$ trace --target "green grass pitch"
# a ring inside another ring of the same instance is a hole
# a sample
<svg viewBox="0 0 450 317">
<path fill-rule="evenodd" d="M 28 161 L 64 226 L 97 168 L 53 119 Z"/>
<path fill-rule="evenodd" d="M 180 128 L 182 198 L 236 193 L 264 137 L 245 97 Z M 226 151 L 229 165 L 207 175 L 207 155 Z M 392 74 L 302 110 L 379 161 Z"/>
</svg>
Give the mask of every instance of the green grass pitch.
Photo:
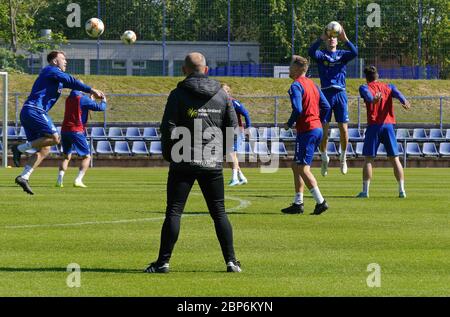
<svg viewBox="0 0 450 317">
<path fill-rule="evenodd" d="M 194 186 L 182 220 L 180 236 L 173 255 L 170 274 L 153 275 L 141 273 L 145 266 L 157 257 L 161 225 L 164 217 L 167 168 L 95 168 L 88 171 L 85 182 L 90 188 L 78 189 L 71 186 L 77 170 L 71 167 L 65 178 L 65 188 L 53 188 L 57 174 L 57 168 L 40 168 L 32 175 L 31 184 L 37 195 L 28 197 L 13 181 L 20 169 L 4 169 L 0 171 L 0 296 L 277 296 L 450 296 L 450 243 L 449 208 L 450 169 L 405 169 L 408 199 L 397 199 L 397 186 L 391 169 L 375 168 L 370 199 L 362 200 L 353 197 L 361 190 L 361 169 L 351 169 L 344 177 L 334 168 L 325 179 L 318 175 L 318 169 L 314 170 L 322 192 L 329 203 L 331 210 L 320 216 L 309 216 L 315 205 L 309 193 L 305 194 L 306 215 L 282 215 L 280 209 L 290 204 L 293 196 L 291 170 L 282 168 L 276 174 L 263 174 L 257 169 L 244 169 L 249 185 L 226 189 L 226 206 L 234 229 L 235 249 L 244 271 L 240 274 L 225 273 L 225 267 L 213 226 L 198 186 Z M 81 286 L 72 288 L 66 286 L 67 266 L 72 262 L 81 266 Z M 381 287 L 367 287 L 367 267 L 372 262 L 381 266 Z M 225 181 L 230 175 L 230 170 L 225 170 Z"/>
</svg>

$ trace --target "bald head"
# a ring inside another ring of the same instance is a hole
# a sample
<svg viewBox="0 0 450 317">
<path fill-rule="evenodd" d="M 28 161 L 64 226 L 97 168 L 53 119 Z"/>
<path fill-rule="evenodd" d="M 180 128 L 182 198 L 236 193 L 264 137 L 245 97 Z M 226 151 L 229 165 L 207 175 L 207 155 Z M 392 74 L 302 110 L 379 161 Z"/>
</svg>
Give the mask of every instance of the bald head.
<svg viewBox="0 0 450 317">
<path fill-rule="evenodd" d="M 198 72 L 206 74 L 208 70 L 208 68 L 206 65 L 206 60 L 204 56 L 200 53 L 196 52 L 192 52 L 187 55 L 184 61 L 183 67 L 183 71 L 185 75 L 189 75 L 195 72 Z"/>
</svg>

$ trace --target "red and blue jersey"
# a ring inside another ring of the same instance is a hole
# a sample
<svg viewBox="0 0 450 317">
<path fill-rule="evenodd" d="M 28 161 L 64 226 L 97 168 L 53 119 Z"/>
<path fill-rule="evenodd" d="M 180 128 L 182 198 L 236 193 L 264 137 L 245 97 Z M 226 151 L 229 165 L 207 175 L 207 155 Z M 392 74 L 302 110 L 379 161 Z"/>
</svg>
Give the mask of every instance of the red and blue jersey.
<svg viewBox="0 0 450 317">
<path fill-rule="evenodd" d="M 62 71 L 58 66 L 48 65 L 42 69 L 32 88 L 31 92 L 24 104 L 24 106 L 36 108 L 46 113 L 50 110 L 57 101 L 61 94 L 63 88 L 67 88 L 89 92 L 91 91 L 91 87 L 82 83 L 72 76 Z"/>
<path fill-rule="evenodd" d="M 322 128 L 322 123 L 331 109 L 330 105 L 322 92 L 312 80 L 302 75 L 301 77 L 297 78 L 291 86 L 288 92 L 291 100 L 292 112 L 288 122 L 288 126 L 292 126 L 295 121 L 297 132 L 306 132 L 318 128 Z"/>
<path fill-rule="evenodd" d="M 393 106 L 393 98 L 398 99 L 403 105 L 406 101 L 406 99 L 402 94 L 394 85 L 376 81 L 374 81 L 359 87 L 360 96 L 365 100 L 367 111 L 367 121 L 368 125 L 381 124 L 396 124 Z M 382 95 L 380 102 L 374 104 L 374 96 L 380 91 Z"/>
<path fill-rule="evenodd" d="M 106 102 L 102 100 L 100 103 L 97 103 L 86 95 L 79 91 L 73 90 L 69 96 L 66 100 L 65 109 L 64 119 L 62 125 L 61 132 L 84 132 L 86 123 L 87 123 L 89 110 L 96 111 L 105 111 L 107 106 Z"/>
<path fill-rule="evenodd" d="M 318 50 L 322 42 L 322 39 L 319 39 L 313 43 L 308 52 L 310 57 L 317 62 L 321 85 L 321 89 L 328 89 L 332 88 L 340 90 L 346 90 L 346 65 L 358 55 L 358 49 L 349 41 L 345 43 L 350 50 L 337 50 L 333 52 L 326 50 Z"/>
<path fill-rule="evenodd" d="M 242 116 L 244 117 L 245 121 L 245 128 L 247 128 L 251 127 L 251 121 L 250 116 L 247 110 L 243 104 L 239 101 L 235 99 L 231 99 L 233 106 L 237 116 L 239 126 L 242 127 L 243 127 Z"/>
</svg>

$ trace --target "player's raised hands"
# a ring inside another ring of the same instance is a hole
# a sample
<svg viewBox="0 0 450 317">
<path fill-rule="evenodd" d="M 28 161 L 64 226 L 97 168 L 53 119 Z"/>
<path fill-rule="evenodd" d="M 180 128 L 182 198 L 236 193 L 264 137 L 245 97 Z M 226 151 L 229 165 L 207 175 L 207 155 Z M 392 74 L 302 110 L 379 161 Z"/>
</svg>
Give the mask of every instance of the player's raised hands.
<svg viewBox="0 0 450 317">
<path fill-rule="evenodd" d="M 339 41 L 348 42 L 349 40 L 346 34 L 343 26 L 341 26 L 341 31 L 338 37 L 338 39 Z"/>
</svg>

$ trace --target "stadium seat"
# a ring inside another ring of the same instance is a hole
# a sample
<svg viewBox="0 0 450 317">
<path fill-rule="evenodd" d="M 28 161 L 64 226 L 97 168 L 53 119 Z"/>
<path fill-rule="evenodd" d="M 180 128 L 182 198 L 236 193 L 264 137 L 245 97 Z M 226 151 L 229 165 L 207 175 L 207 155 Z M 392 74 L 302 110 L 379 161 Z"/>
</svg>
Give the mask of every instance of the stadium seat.
<svg viewBox="0 0 450 317">
<path fill-rule="evenodd" d="M 404 155 L 404 151 L 403 144 L 399 142 L 397 143 L 398 147 L 398 151 L 400 156 L 403 156 Z"/>
<path fill-rule="evenodd" d="M 428 139 L 434 139 L 439 140 L 444 139 L 441 129 L 430 129 L 430 132 L 428 137 L 430 138 Z"/>
<path fill-rule="evenodd" d="M 279 138 L 279 128 L 277 127 L 264 127 L 259 129 L 259 140 L 278 140 Z"/>
<path fill-rule="evenodd" d="M 114 153 L 118 155 L 129 155 L 131 154 L 129 146 L 127 141 L 116 141 L 114 147 Z"/>
<path fill-rule="evenodd" d="M 407 142 L 406 153 L 409 156 L 421 156 L 422 154 L 421 150 L 420 149 L 419 144 L 416 142 L 409 142 L 408 144 Z"/>
<path fill-rule="evenodd" d="M 94 138 L 96 140 L 104 140 L 106 139 L 106 135 L 105 131 L 103 127 L 92 127 L 90 134 L 90 137 Z"/>
<path fill-rule="evenodd" d="M 149 153 L 145 142 L 143 141 L 133 141 L 132 145 L 132 149 L 131 151 L 133 155 L 148 155 Z"/>
<path fill-rule="evenodd" d="M 249 140 L 253 141 L 257 141 L 258 139 L 258 130 L 254 127 L 250 127 L 248 128 Z"/>
<path fill-rule="evenodd" d="M 410 138 L 410 134 L 408 129 L 407 129 L 399 128 L 401 129 L 397 129 L 396 134 L 396 138 L 397 140 L 401 139 Z"/>
<path fill-rule="evenodd" d="M 141 138 L 141 136 L 140 129 L 136 127 L 127 127 L 125 136 L 126 136 L 127 139 L 131 139 L 135 140 L 139 138 L 140 140 Z"/>
<path fill-rule="evenodd" d="M 249 142 L 242 142 L 239 146 L 238 145 L 237 154 L 244 155 L 248 155 L 252 154 L 251 147 Z"/>
<path fill-rule="evenodd" d="M 356 156 L 362 156 L 363 147 L 364 143 L 362 142 L 357 142 L 356 145 L 356 151 L 355 149 Z"/>
<path fill-rule="evenodd" d="M 333 128 L 331 129 L 330 130 L 330 137 L 328 137 L 332 140 L 337 140 L 335 141 L 339 140 L 340 136 L 340 132 L 339 128 Z"/>
<path fill-rule="evenodd" d="M 380 144 L 377 150 L 377 156 L 387 156 L 387 152 L 385 147 L 384 144 L 380 143 Z"/>
<path fill-rule="evenodd" d="M 439 148 L 439 154 L 442 156 L 450 156 L 450 143 L 446 142 L 441 142 Z"/>
<path fill-rule="evenodd" d="M 149 151 L 150 155 L 160 155 L 162 154 L 162 150 L 161 141 L 154 141 L 150 143 L 150 147 Z"/>
<path fill-rule="evenodd" d="M 360 129 L 354 128 L 349 128 L 348 130 L 349 140 L 352 141 L 359 141 L 363 140 L 363 138 L 359 130 Z"/>
<path fill-rule="evenodd" d="M 122 130 L 120 127 L 110 127 L 108 131 L 108 138 L 111 140 L 121 140 L 123 139 L 123 135 Z"/>
<path fill-rule="evenodd" d="M 347 152 L 346 156 L 348 157 L 351 156 L 355 156 L 355 152 L 353 147 L 352 144 L 353 143 L 348 143 L 347 145 L 347 149 L 346 153 Z M 339 155 L 341 152 L 341 150 L 340 143 L 338 149 Z"/>
<path fill-rule="evenodd" d="M 26 139 L 26 135 L 24 127 L 22 126 L 19 131 L 19 132 L 18 136 L 23 139 Z"/>
<path fill-rule="evenodd" d="M 288 155 L 288 153 L 286 149 L 285 144 L 282 142 L 272 142 L 271 145 L 271 151 L 270 149 L 271 154 L 280 155 Z"/>
<path fill-rule="evenodd" d="M 98 141 L 96 147 L 96 153 L 100 155 L 113 155 L 114 153 L 112 149 L 111 144 L 109 141 L 103 140 L 102 141 Z"/>
<path fill-rule="evenodd" d="M 435 143 L 431 142 L 425 142 L 423 145 L 422 152 L 424 156 L 428 156 L 437 157 L 439 156 L 439 152 L 437 150 Z"/>
<path fill-rule="evenodd" d="M 15 127 L 9 126 L 7 128 L 8 133 L 7 131 L 7 134 L 8 138 L 14 139 L 17 138 L 18 135 L 17 135 Z M 3 135 L 3 131 L 1 127 L 0 129 L 0 137 L 4 136 Z"/>
<path fill-rule="evenodd" d="M 448 140 L 450 140 L 450 129 L 448 129 L 446 130 L 446 134 L 445 138 Z"/>
<path fill-rule="evenodd" d="M 292 129 L 289 129 L 287 130 L 283 128 L 281 129 L 280 130 L 280 140 L 285 141 L 292 141 L 296 139 L 295 135 L 294 134 Z"/>
<path fill-rule="evenodd" d="M 414 129 L 413 130 L 413 139 L 418 140 L 426 139 L 427 137 L 427 135 L 425 129 L 421 128 L 416 128 Z"/>
<path fill-rule="evenodd" d="M 159 138 L 159 136 L 156 128 L 154 127 L 145 127 L 143 131 L 143 138 L 147 140 L 158 140 Z"/>
<path fill-rule="evenodd" d="M 328 142 L 327 145 L 327 152 L 328 156 L 332 155 L 333 156 L 338 156 L 339 154 L 339 153 L 334 142 Z"/>
<path fill-rule="evenodd" d="M 266 142 L 255 142 L 253 145 L 253 153 L 257 154 L 258 155 L 262 155 L 264 156 L 270 154 L 268 147 Z"/>
</svg>

